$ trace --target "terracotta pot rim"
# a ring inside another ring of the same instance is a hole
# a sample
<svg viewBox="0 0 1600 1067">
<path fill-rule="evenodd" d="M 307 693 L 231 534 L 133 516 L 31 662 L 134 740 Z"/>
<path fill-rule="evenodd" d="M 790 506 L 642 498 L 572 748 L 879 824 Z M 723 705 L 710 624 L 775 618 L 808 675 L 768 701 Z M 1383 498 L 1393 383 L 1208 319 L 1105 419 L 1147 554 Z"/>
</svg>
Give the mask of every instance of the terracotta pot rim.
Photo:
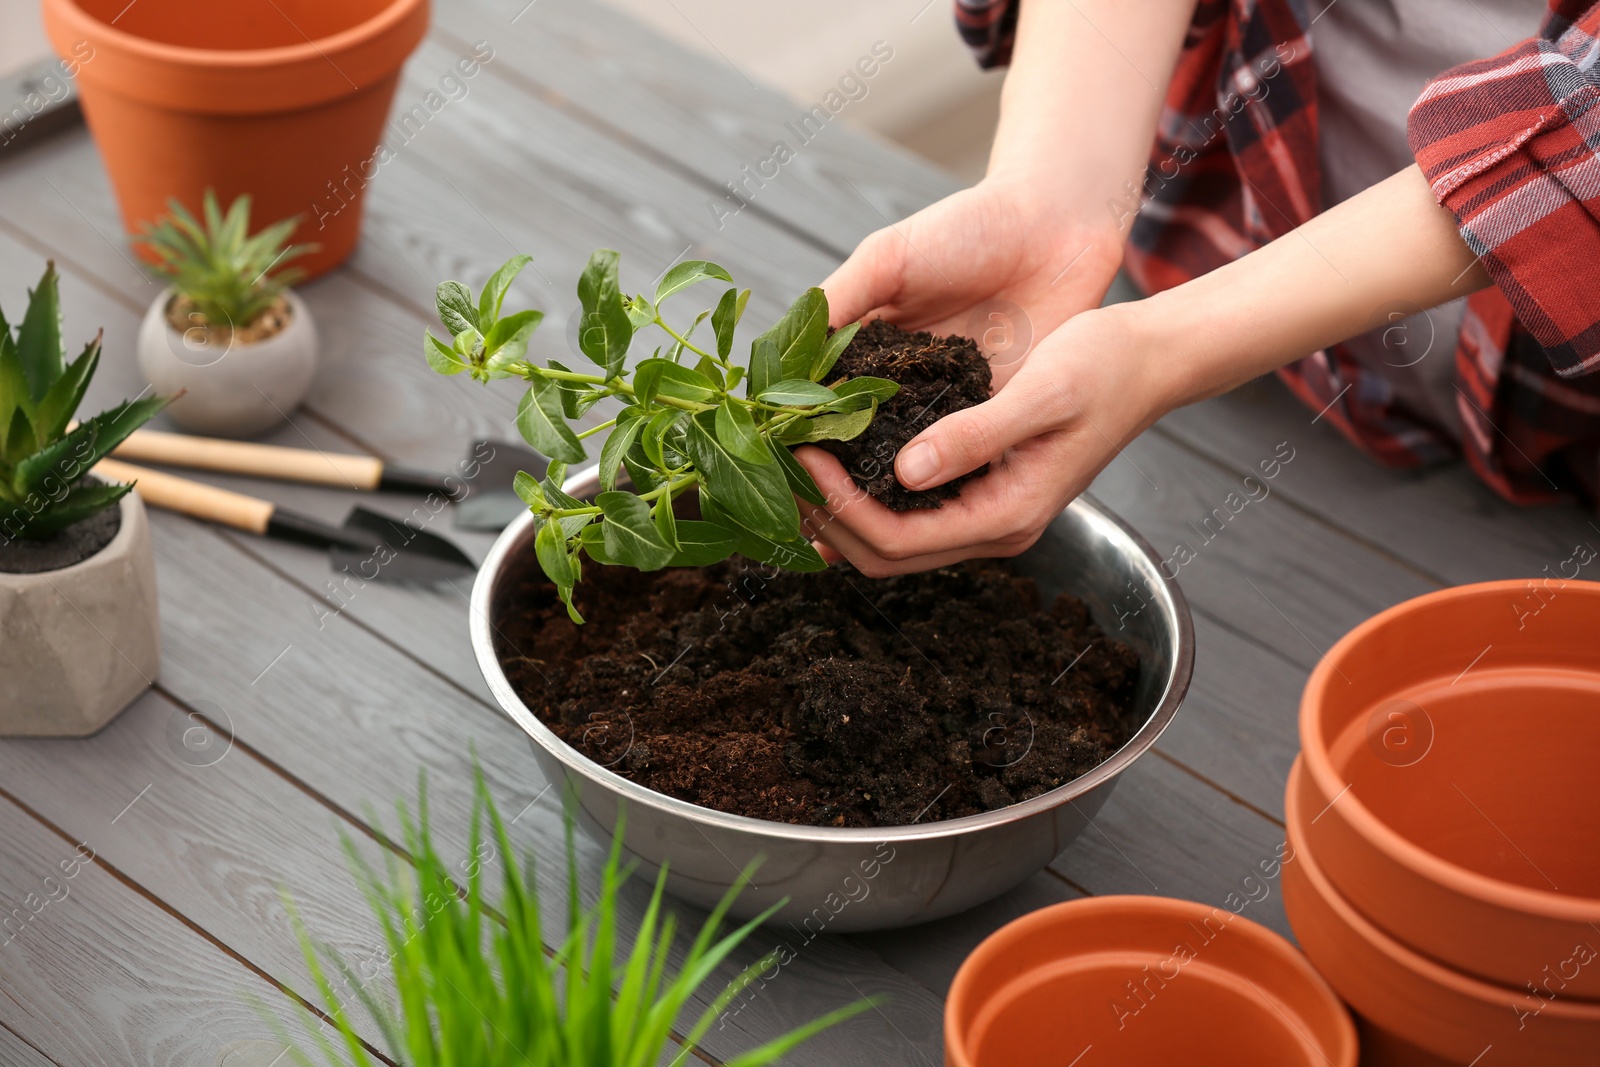
<svg viewBox="0 0 1600 1067">
<path fill-rule="evenodd" d="M 1482 874 L 1442 858 L 1403 837 L 1363 804 L 1337 773 L 1321 738 L 1323 697 L 1338 676 L 1339 659 L 1396 619 L 1445 603 L 1484 596 L 1523 592 L 1528 579 L 1511 579 L 1446 588 L 1408 600 L 1366 619 L 1338 640 L 1316 664 L 1303 691 L 1300 710 L 1301 761 L 1323 797 L 1336 798 L 1325 814 L 1343 819 L 1360 836 L 1394 862 L 1422 878 L 1492 906 L 1560 920 L 1600 924 L 1600 901 L 1516 884 Z M 1562 593 L 1600 597 L 1600 582 L 1569 580 Z"/>
<path fill-rule="evenodd" d="M 222 69 L 254 69 L 321 60 L 364 44 L 394 29 L 429 0 L 389 0 L 384 8 L 364 21 L 337 33 L 298 44 L 256 49 L 211 49 L 158 42 L 120 29 L 95 17 L 81 8 L 75 0 L 44 0 L 63 20 L 71 23 L 79 37 L 162 63 L 197 68 Z"/>
<path fill-rule="evenodd" d="M 1197 901 L 1148 895 L 1129 894 L 1084 897 L 1047 906 L 1011 921 L 987 936 L 966 958 L 955 976 L 946 999 L 944 1032 L 947 1054 L 953 1067 L 965 1067 L 971 1063 L 969 1052 L 960 1040 L 955 1020 L 963 1014 L 974 995 L 971 990 L 972 975 L 994 958 L 1007 956 L 1016 942 L 1029 940 L 1037 931 L 1056 925 L 1066 913 L 1078 917 L 1129 913 L 1147 916 L 1188 920 L 1210 916 L 1218 907 Z M 1254 920 L 1230 913 L 1228 929 L 1298 972 L 1306 979 L 1308 986 L 1339 1021 L 1342 1034 L 1353 1059 L 1357 1039 L 1354 1024 L 1336 992 L 1301 953 L 1286 939 Z"/>
<path fill-rule="evenodd" d="M 1299 863 L 1310 887 L 1353 933 L 1401 968 L 1453 993 L 1495 1008 L 1503 1007 L 1508 998 L 1527 995 L 1524 991 L 1491 983 L 1456 970 L 1415 951 L 1373 923 L 1342 895 L 1316 860 L 1307 839 L 1292 778 L 1300 769 L 1290 771 L 1291 782 L 1286 797 L 1286 821 L 1295 863 Z M 1600 1002 L 1559 996 L 1543 1003 L 1541 1010 L 1579 1022 L 1600 1024 Z"/>
</svg>

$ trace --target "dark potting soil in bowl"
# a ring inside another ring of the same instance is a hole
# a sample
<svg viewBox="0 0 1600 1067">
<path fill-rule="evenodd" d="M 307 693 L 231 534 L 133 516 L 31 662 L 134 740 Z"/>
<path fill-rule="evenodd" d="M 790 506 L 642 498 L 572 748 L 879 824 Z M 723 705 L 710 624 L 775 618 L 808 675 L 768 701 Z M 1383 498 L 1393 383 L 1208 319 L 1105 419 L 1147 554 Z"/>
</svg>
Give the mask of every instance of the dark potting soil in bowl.
<svg viewBox="0 0 1600 1067">
<path fill-rule="evenodd" d="M 0 535 L 0 573 L 26 574 L 52 572 L 74 565 L 93 556 L 107 546 L 121 529 L 121 507 L 113 505 L 95 515 L 70 525 L 48 537 L 37 539 L 13 538 Z"/>
<path fill-rule="evenodd" d="M 894 460 L 900 448 L 940 418 L 990 398 L 992 378 L 990 366 L 973 340 L 961 336 L 937 337 L 927 332 L 909 332 L 879 319 L 863 326 L 847 347 L 826 380 L 863 376 L 884 378 L 900 383 L 899 393 L 881 405 L 866 431 L 851 440 L 822 442 L 818 446 L 833 454 L 861 488 L 893 511 L 937 508 L 945 501 L 956 497 L 964 483 L 987 473 L 987 465 L 931 489 L 912 491 L 901 486 L 894 475 Z"/>
<path fill-rule="evenodd" d="M 704 570 L 672 569 L 646 574 L 620 568 L 588 566 L 575 597 L 588 624 L 573 626 L 529 553 L 511 569 L 494 609 L 498 660 L 519 696 L 559 737 L 596 762 L 653 790 L 708 808 L 799 825 L 874 827 L 944 820 L 1001 808 L 1041 794 L 1083 775 L 1115 752 L 1138 728 L 1131 701 L 1139 664 L 1134 651 L 1099 632 L 1081 602 L 1066 594 L 1043 606 L 1036 585 L 998 561 L 972 562 L 931 572 L 873 581 L 844 564 L 803 575 L 737 559 Z"/>
</svg>

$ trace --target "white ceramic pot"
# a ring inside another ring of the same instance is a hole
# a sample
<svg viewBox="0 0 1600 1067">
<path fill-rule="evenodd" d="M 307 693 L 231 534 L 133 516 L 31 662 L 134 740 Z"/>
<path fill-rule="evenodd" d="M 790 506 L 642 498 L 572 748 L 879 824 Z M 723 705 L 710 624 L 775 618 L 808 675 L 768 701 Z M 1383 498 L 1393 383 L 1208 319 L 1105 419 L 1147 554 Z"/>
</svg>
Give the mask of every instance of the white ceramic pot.
<svg viewBox="0 0 1600 1067">
<path fill-rule="evenodd" d="M 93 556 L 59 570 L 30 574 L 0 573 L 0 736 L 84 736 L 100 730 L 154 681 L 160 662 L 156 576 L 145 506 L 134 492 L 120 499 L 121 525 L 112 540 Z"/>
<path fill-rule="evenodd" d="M 141 326 L 138 341 L 138 359 L 142 372 L 158 394 L 173 395 L 181 389 L 187 392 L 166 409 L 173 421 L 189 431 L 215 436 L 251 436 L 280 424 L 304 399 L 312 384 L 318 361 L 318 340 L 314 322 L 304 302 L 293 292 L 285 293 L 290 311 L 289 323 L 276 334 L 255 343 L 210 343 L 200 328 L 178 331 L 167 321 L 166 312 L 173 295 L 169 289 L 149 309 Z"/>
</svg>

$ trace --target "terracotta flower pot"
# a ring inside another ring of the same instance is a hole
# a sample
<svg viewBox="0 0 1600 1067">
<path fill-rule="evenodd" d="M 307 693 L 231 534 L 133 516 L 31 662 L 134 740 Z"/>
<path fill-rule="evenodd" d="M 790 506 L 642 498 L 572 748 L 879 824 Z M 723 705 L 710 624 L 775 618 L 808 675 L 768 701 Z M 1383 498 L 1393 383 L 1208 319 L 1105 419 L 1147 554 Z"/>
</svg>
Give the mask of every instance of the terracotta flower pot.
<svg viewBox="0 0 1600 1067">
<path fill-rule="evenodd" d="M 1595 582 L 1496 582 L 1445 590 L 1401 604 L 1359 626 L 1335 645 L 1311 675 L 1301 706 L 1302 773 L 1290 794 L 1309 815 L 1303 836 L 1340 894 L 1377 927 L 1426 956 L 1499 985 L 1549 996 L 1600 999 L 1600 772 L 1600 585 Z"/>
<path fill-rule="evenodd" d="M 965 961 L 952 984 L 945 1011 L 946 1067 L 1019 1067 L 1044 1064 L 1127 1065 L 1181 1063 L 1189 1067 L 1355 1067 L 1356 1039 L 1353 1023 L 1328 986 L 1287 941 L 1254 922 L 1204 904 L 1156 897 L 1112 896 L 1071 901 L 1034 912 L 992 933 Z"/>
<path fill-rule="evenodd" d="M 109 172 L 127 230 L 163 215 L 170 196 L 197 213 L 204 189 L 213 188 L 223 204 L 249 192 L 257 218 L 303 217 L 294 240 L 319 243 L 321 250 L 296 261 L 311 276 L 325 271 L 347 258 L 358 238 L 363 188 L 376 170 L 378 138 L 391 104 L 401 64 L 422 38 L 428 22 L 428 0 L 143 0 L 43 0 L 46 29 L 58 54 L 75 57 L 83 111 Z"/>
<path fill-rule="evenodd" d="M 1282 886 L 1287 913 L 1305 955 L 1363 1020 L 1363 1067 L 1430 1067 L 1434 1064 L 1472 1064 L 1476 1067 L 1591 1067 L 1600 1062 L 1600 1004 L 1560 994 L 1551 997 L 1487 983 L 1444 966 L 1405 946 L 1365 918 L 1335 886 L 1319 851 L 1307 835 L 1317 810 L 1305 806 L 1296 780 L 1304 775 L 1304 766 L 1296 762 L 1285 807 L 1293 859 L 1283 865 Z"/>
</svg>

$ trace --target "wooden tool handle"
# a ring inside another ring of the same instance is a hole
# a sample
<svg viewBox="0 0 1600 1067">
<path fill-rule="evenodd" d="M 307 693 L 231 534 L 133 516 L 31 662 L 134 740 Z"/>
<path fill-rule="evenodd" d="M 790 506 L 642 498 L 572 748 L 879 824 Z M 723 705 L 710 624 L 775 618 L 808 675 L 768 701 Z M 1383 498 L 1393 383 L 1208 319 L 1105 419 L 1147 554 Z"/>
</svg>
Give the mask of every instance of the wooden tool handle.
<svg viewBox="0 0 1600 1067">
<path fill-rule="evenodd" d="M 373 457 L 324 452 L 141 429 L 133 432 L 112 454 L 120 458 L 284 480 L 366 490 L 377 489 L 383 472 L 383 462 Z"/>
<path fill-rule="evenodd" d="M 94 473 L 115 482 L 137 482 L 136 490 L 147 504 L 258 534 L 264 534 L 276 508 L 272 502 L 111 459 L 103 459 L 93 469 Z"/>
</svg>

